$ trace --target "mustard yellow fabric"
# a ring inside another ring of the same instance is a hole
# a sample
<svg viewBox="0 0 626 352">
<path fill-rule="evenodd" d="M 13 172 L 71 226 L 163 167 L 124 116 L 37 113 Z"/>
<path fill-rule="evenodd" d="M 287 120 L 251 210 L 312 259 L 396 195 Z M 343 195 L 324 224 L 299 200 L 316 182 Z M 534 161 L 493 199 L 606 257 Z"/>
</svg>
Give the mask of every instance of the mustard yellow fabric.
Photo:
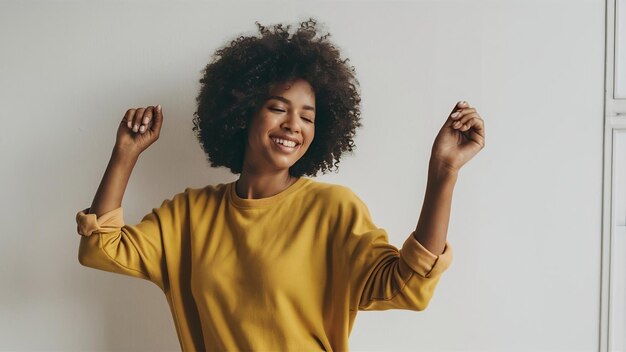
<svg viewBox="0 0 626 352">
<path fill-rule="evenodd" d="M 85 209 L 76 214 L 77 230 L 81 236 L 78 257 L 83 266 L 150 280 L 163 291 L 170 306 L 182 351 L 348 351 L 348 339 L 358 311 L 397 309 L 420 311 L 427 307 L 442 273 L 452 262 L 452 249 L 447 242 L 444 252 L 438 256 L 428 251 L 410 234 L 400 249 L 389 243 L 387 232 L 373 223 L 366 205 L 348 187 L 301 178 L 279 194 L 263 199 L 243 199 L 236 194 L 233 182 L 207 186 L 203 188 L 189 188 L 167 200 L 134 225 L 124 224 L 122 206 L 98 217 Z"/>
</svg>

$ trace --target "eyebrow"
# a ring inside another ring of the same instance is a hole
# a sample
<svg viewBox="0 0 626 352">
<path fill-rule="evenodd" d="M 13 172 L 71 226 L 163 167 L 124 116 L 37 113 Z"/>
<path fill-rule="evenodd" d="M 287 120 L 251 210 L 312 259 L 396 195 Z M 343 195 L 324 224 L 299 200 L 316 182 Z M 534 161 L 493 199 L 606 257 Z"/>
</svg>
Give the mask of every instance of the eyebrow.
<svg viewBox="0 0 626 352">
<path fill-rule="evenodd" d="M 266 99 L 270 100 L 271 99 L 276 99 L 284 102 L 288 104 L 291 104 L 291 101 L 284 97 L 280 96 L 270 96 Z M 308 110 L 315 112 L 315 108 L 311 106 L 307 105 L 303 105 L 303 109 Z"/>
</svg>

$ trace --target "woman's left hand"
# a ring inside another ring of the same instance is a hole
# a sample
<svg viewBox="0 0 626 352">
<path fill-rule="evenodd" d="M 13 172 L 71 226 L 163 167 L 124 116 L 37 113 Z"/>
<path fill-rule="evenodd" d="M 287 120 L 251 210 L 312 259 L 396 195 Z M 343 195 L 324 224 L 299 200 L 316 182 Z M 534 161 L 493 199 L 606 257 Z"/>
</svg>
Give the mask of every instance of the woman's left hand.
<svg viewBox="0 0 626 352">
<path fill-rule="evenodd" d="M 432 148 L 431 161 L 443 166 L 447 169 L 454 172 L 458 172 L 462 166 L 476 155 L 485 145 L 485 137 L 484 122 L 474 107 L 473 109 L 466 101 L 460 101 L 453 109 L 450 115 L 436 137 Z"/>
</svg>

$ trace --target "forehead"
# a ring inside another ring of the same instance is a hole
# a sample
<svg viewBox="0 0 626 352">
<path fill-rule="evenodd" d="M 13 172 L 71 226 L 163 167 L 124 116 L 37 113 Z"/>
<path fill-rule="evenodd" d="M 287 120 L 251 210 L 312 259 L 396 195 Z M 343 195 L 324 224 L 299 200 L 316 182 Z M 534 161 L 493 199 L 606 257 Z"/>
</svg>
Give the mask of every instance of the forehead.
<svg viewBox="0 0 626 352">
<path fill-rule="evenodd" d="M 315 95 L 313 87 L 305 80 L 301 79 L 294 80 L 283 82 L 278 82 L 272 85 L 270 89 L 270 95 L 276 95 L 280 96 L 289 97 L 290 100 L 294 99 L 299 100 L 304 102 L 313 103 L 315 102 Z"/>
</svg>

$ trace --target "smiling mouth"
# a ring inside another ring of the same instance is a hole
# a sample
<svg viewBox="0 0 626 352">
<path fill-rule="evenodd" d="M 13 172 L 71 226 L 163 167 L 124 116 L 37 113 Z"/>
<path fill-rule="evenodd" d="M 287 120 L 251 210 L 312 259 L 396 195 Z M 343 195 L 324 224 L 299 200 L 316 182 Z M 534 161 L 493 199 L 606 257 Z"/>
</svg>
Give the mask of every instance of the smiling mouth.
<svg viewBox="0 0 626 352">
<path fill-rule="evenodd" d="M 271 139 L 276 146 L 281 150 L 283 151 L 290 152 L 297 150 L 299 148 L 300 144 L 295 142 L 278 138 L 271 138 Z"/>
<path fill-rule="evenodd" d="M 289 140 L 272 137 L 272 139 L 276 144 L 289 148 L 294 148 L 301 144 L 292 141 L 289 141 Z"/>
</svg>

